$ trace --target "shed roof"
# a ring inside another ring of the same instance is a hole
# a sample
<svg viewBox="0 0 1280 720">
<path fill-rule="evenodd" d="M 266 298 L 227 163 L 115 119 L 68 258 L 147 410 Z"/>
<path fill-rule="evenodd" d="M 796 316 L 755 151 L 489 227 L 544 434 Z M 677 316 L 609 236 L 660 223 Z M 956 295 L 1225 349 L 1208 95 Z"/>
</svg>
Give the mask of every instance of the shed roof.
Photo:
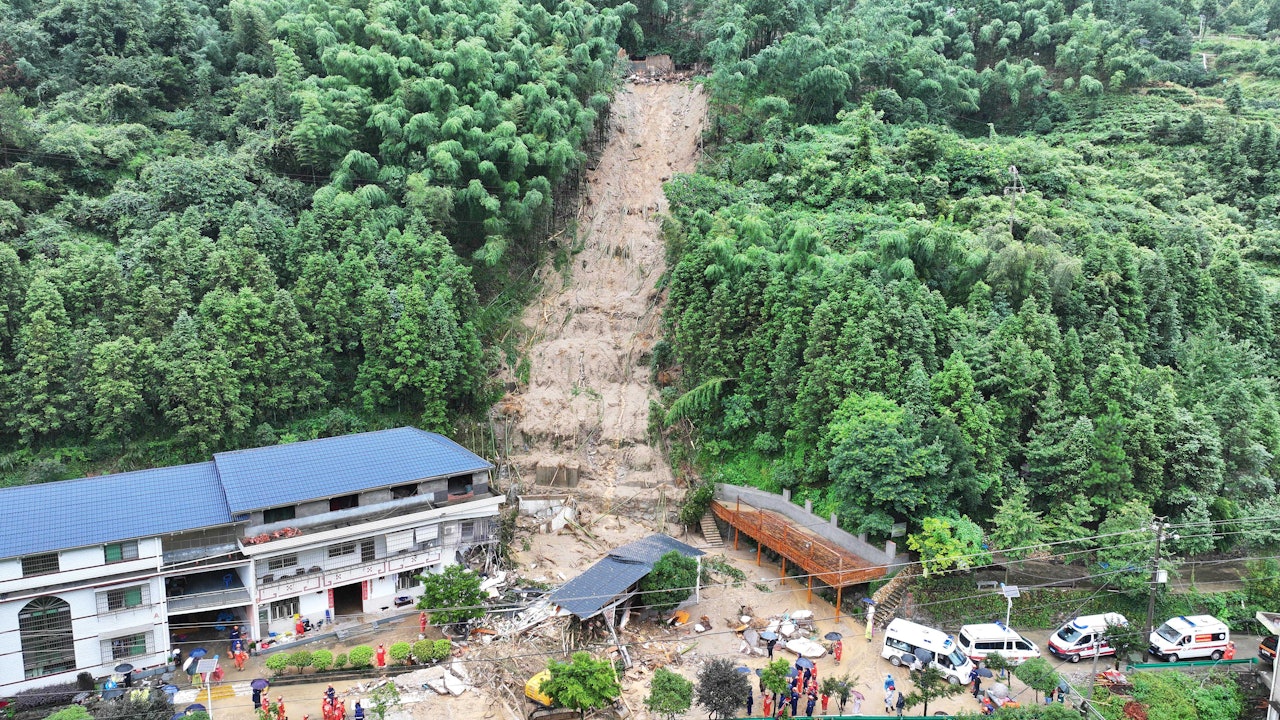
<svg viewBox="0 0 1280 720">
<path fill-rule="evenodd" d="M 550 597 L 551 602 L 568 612 L 583 619 L 593 616 L 649 573 L 653 565 L 666 553 L 675 550 L 689 557 L 703 556 L 703 552 L 664 534 L 656 534 L 641 540 L 618 547 L 597 563 L 553 592 Z"/>
<path fill-rule="evenodd" d="M 0 557 L 14 557 L 134 539 L 229 523 L 232 519 L 213 462 L 208 462 L 144 470 L 72 480 L 0 489 L 0 504 L 7 518 L 0 526 Z"/>
<path fill-rule="evenodd" d="M 448 438 L 410 427 L 392 429 L 214 454 L 214 459 L 231 513 L 235 514 L 314 499 L 345 495 L 379 487 L 398 485 L 431 478 L 490 469 L 491 464 Z"/>
</svg>

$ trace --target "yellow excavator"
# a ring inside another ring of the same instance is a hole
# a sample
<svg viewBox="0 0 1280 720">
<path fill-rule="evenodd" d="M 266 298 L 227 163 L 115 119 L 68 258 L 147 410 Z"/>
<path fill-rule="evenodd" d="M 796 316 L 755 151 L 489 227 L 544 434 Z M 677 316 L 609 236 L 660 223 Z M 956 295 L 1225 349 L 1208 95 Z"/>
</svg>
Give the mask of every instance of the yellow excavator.
<svg viewBox="0 0 1280 720">
<path fill-rule="evenodd" d="M 528 679 L 525 684 L 525 696 L 535 707 L 527 714 L 528 720 L 573 720 L 581 717 L 581 713 L 574 709 L 556 706 L 551 697 L 542 691 L 541 687 L 544 681 L 550 679 L 551 674 L 549 669 L 544 669 Z"/>
</svg>

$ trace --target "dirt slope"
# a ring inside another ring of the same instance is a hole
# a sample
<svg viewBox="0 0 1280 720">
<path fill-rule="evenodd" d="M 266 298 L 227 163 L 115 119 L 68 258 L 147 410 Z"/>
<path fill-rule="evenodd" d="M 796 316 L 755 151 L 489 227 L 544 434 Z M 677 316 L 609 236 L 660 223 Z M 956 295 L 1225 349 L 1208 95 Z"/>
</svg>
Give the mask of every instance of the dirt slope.
<svg viewBox="0 0 1280 720">
<path fill-rule="evenodd" d="M 579 464 L 581 488 L 594 494 L 620 487 L 645 488 L 671 482 L 670 471 L 646 439 L 649 400 L 656 395 L 647 371 L 649 354 L 660 333 L 662 295 L 654 286 L 665 270 L 661 217 L 668 207 L 661 186 L 673 173 L 693 171 L 706 114 L 706 100 L 701 87 L 669 83 L 626 84 L 616 98 L 610 120 L 610 137 L 594 170 L 590 171 L 576 238 L 561 238 L 571 257 L 561 270 L 547 267 L 542 278 L 543 294 L 528 307 L 522 321 L 527 331 L 524 353 L 530 364 L 529 383 L 519 385 L 497 408 L 495 420 L 500 446 L 510 449 L 509 463 L 526 488 L 533 483 L 535 465 Z"/>
</svg>

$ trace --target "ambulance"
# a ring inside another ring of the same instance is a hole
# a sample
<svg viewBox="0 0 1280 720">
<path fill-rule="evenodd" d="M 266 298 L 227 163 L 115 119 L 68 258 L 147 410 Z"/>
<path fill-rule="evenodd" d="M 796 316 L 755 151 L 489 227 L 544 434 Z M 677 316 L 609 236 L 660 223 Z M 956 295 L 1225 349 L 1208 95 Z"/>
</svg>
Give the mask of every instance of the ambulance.
<svg viewBox="0 0 1280 720">
<path fill-rule="evenodd" d="M 1104 614 L 1080 616 L 1070 621 L 1060 628 L 1048 641 L 1047 648 L 1053 656 L 1078 663 L 1081 659 L 1114 655 L 1115 650 L 1106 643 L 1104 636 L 1109 626 L 1128 626 L 1128 620 L 1118 612 Z"/>
<path fill-rule="evenodd" d="M 1022 637 L 1015 631 L 1000 622 L 993 623 L 966 625 L 961 628 L 957 639 L 961 650 L 974 662 L 980 662 L 991 654 L 999 654 L 1015 665 L 1031 658 L 1040 657 L 1040 652 L 1035 643 Z"/>
<path fill-rule="evenodd" d="M 1194 658 L 1207 657 L 1215 661 L 1221 659 L 1227 650 L 1229 641 L 1229 629 L 1226 624 L 1212 616 L 1206 615 L 1172 617 L 1149 635 L 1150 653 L 1173 662 Z"/>
<path fill-rule="evenodd" d="M 899 618 L 893 620 L 885 631 L 882 657 L 889 660 L 895 666 L 902 665 L 902 655 L 915 654 L 917 650 L 928 650 L 933 656 L 933 660 L 930 664 L 941 672 L 951 684 L 967 683 L 972 666 L 970 659 L 960 651 L 952 637 L 938 630 Z"/>
</svg>

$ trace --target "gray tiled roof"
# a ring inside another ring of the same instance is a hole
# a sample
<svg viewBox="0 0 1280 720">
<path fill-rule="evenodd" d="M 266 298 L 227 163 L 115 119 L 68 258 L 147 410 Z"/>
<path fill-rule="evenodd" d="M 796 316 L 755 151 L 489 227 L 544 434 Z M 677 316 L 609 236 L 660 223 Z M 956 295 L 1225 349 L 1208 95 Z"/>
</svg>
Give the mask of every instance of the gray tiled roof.
<svg viewBox="0 0 1280 720">
<path fill-rule="evenodd" d="M 0 489 L 0 505 L 6 518 L 0 525 L 0 557 L 14 557 L 139 538 L 230 523 L 230 513 L 212 461 L 65 481 Z"/>
<path fill-rule="evenodd" d="M 409 427 L 215 454 L 214 459 L 231 512 L 235 514 L 314 499 L 346 495 L 373 488 L 403 484 L 430 478 L 486 470 L 492 467 L 490 463 L 443 436 Z"/>
<path fill-rule="evenodd" d="M 635 542 L 616 548 L 603 559 L 553 592 L 549 598 L 552 603 L 580 618 L 585 619 L 594 615 L 650 572 L 654 563 L 666 553 L 674 550 L 692 558 L 705 554 L 701 551 L 664 534 L 656 534 Z"/>
</svg>

